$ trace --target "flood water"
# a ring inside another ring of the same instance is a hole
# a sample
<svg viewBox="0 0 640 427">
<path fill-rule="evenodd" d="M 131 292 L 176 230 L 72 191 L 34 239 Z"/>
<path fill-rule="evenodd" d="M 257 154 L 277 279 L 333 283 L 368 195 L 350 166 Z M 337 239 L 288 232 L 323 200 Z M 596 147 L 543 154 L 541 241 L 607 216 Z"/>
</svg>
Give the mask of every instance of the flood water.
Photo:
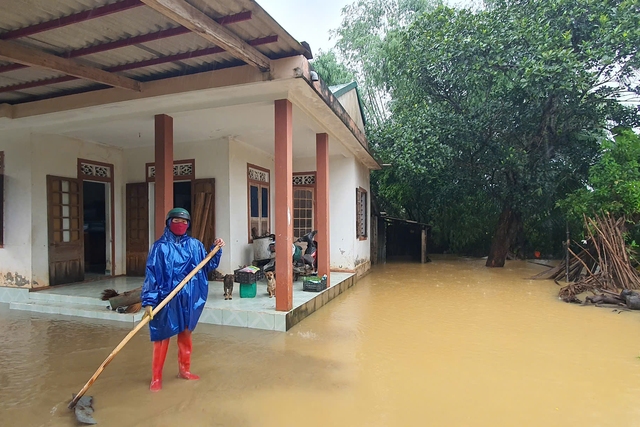
<svg viewBox="0 0 640 427">
<path fill-rule="evenodd" d="M 483 260 L 433 256 L 431 264 L 389 264 L 377 267 L 350 289 L 286 333 L 199 324 L 195 332 L 192 371 L 202 376 L 198 382 L 177 379 L 177 346 L 172 339 L 165 366 L 162 392 L 149 393 L 151 346 L 146 328 L 133 338 L 86 394 L 94 397 L 95 418 L 100 426 L 379 426 L 640 426 L 640 312 L 614 313 L 611 309 L 570 305 L 557 300 L 558 286 L 551 281 L 526 280 L 546 268 L 526 261 L 510 261 L 503 269 L 487 269 Z M 77 421 L 66 405 L 132 327 L 112 323 L 12 311 L 0 303 L 0 426 L 75 426 Z"/>
</svg>

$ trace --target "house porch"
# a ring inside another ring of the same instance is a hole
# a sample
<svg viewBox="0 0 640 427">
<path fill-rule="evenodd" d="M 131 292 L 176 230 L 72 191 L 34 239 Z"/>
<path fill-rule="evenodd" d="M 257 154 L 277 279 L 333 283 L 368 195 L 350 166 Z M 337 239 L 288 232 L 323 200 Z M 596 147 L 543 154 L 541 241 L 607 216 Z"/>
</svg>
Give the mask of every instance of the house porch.
<svg viewBox="0 0 640 427">
<path fill-rule="evenodd" d="M 293 282 L 293 308 L 288 311 L 275 311 L 273 298 L 267 297 L 265 280 L 257 282 L 257 293 L 255 298 L 239 298 L 239 285 L 235 283 L 232 301 L 223 299 L 223 282 L 209 281 L 209 293 L 207 303 L 200 319 L 201 323 L 269 330 L 285 332 L 324 305 L 354 285 L 357 279 L 356 274 L 333 272 L 329 280 L 329 287 L 321 292 L 307 292 L 302 290 L 302 281 Z M 79 284 L 65 285 L 37 290 L 10 288 L 0 288 L 0 303 L 9 303 L 10 309 L 82 318 L 88 318 L 131 323 L 132 325 L 142 319 L 142 311 L 134 314 L 118 313 L 109 309 L 109 303 L 100 299 L 101 292 L 105 289 L 114 289 L 121 293 L 142 286 L 143 279 L 136 277 L 116 277 Z"/>
</svg>

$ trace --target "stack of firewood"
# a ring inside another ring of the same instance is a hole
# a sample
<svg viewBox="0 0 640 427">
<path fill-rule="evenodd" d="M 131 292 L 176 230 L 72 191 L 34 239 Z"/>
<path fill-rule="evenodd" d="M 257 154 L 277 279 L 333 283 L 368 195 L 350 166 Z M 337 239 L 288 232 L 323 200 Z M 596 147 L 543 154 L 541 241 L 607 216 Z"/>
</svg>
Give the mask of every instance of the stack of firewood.
<svg viewBox="0 0 640 427">
<path fill-rule="evenodd" d="M 560 286 L 559 279 L 568 283 L 560 289 L 559 297 L 568 302 L 578 302 L 576 295 L 586 292 L 608 291 L 617 293 L 621 289 L 640 289 L 640 274 L 632 265 L 628 248 L 625 243 L 624 236 L 626 221 L 625 217 L 615 218 L 609 214 L 592 218 L 585 218 L 585 224 L 588 235 L 587 243 L 577 254 L 569 248 L 569 265 L 567 277 L 567 261 L 565 260 L 556 267 L 537 275 L 534 279 L 553 279 Z"/>
</svg>

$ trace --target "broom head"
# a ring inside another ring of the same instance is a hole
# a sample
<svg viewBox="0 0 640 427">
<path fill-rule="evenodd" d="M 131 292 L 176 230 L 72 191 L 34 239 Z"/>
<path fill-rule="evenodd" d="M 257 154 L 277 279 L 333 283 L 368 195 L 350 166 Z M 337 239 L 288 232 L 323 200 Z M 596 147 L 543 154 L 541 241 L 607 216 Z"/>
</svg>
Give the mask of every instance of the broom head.
<svg viewBox="0 0 640 427">
<path fill-rule="evenodd" d="M 116 290 L 112 289 L 107 289 L 102 292 L 101 300 L 105 301 L 109 300 L 109 299 L 119 295 L 119 294 Z"/>
</svg>

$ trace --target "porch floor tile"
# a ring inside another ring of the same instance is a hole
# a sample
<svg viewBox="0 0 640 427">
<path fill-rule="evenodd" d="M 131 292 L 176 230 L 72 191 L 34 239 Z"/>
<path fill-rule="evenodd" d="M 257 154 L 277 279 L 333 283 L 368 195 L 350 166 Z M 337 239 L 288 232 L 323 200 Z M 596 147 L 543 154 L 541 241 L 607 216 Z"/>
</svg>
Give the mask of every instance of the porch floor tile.
<svg viewBox="0 0 640 427">
<path fill-rule="evenodd" d="M 234 283 L 233 300 L 224 300 L 222 282 L 209 282 L 209 294 L 200 322 L 204 323 L 269 330 L 285 331 L 303 318 L 298 314 L 302 311 L 310 313 L 316 310 L 308 310 L 310 300 L 314 307 L 320 307 L 341 292 L 336 287 L 342 284 L 346 289 L 346 281 L 354 280 L 354 274 L 331 272 L 330 288 L 319 293 L 302 291 L 303 282 L 299 281 L 293 283 L 293 309 L 288 312 L 275 311 L 275 298 L 268 298 L 265 280 L 257 282 L 257 292 L 255 298 L 240 298 L 239 293 L 240 284 Z M 140 277 L 116 277 L 82 283 L 65 285 L 29 292 L 28 300 L 13 301 L 9 304 L 11 309 L 133 323 L 141 320 L 142 312 L 134 314 L 120 314 L 108 309 L 109 303 L 100 299 L 101 292 L 106 289 L 114 289 L 120 293 L 141 287 L 144 279 Z"/>
</svg>

